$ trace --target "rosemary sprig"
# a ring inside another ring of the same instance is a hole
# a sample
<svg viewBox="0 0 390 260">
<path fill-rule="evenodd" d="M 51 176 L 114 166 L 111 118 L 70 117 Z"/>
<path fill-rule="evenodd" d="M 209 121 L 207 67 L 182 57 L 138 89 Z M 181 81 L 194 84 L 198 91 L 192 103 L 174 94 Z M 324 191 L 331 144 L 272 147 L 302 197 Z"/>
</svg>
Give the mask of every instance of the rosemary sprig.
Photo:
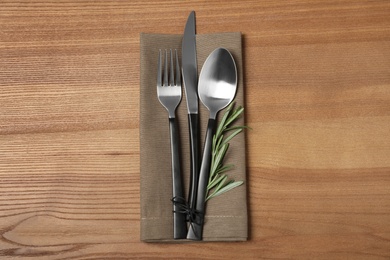
<svg viewBox="0 0 390 260">
<path fill-rule="evenodd" d="M 233 101 L 228 107 L 221 120 L 213 137 L 212 150 L 212 154 L 210 171 L 209 180 L 207 188 L 207 195 L 206 201 L 212 198 L 222 194 L 230 190 L 243 184 L 243 181 L 236 181 L 229 179 L 225 172 L 228 171 L 235 166 L 232 164 L 223 165 L 223 160 L 229 147 L 229 141 L 231 140 L 240 133 L 247 127 L 245 126 L 231 126 L 232 123 L 241 115 L 244 110 L 242 106 L 233 109 L 234 105 Z M 229 131 L 229 135 L 226 135 Z"/>
</svg>

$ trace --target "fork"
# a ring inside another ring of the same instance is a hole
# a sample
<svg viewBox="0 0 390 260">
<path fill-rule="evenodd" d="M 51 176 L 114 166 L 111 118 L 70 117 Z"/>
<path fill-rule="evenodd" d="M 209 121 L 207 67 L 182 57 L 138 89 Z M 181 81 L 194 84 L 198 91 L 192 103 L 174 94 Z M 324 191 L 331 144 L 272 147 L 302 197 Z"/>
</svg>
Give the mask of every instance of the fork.
<svg viewBox="0 0 390 260">
<path fill-rule="evenodd" d="M 184 202 L 180 161 L 179 150 L 179 133 L 177 127 L 175 115 L 176 109 L 182 98 L 181 79 L 177 50 L 174 51 L 176 63 L 174 72 L 173 55 L 172 50 L 170 50 L 170 59 L 169 78 L 168 75 L 168 53 L 165 49 L 164 70 L 162 67 L 162 51 L 159 50 L 157 81 L 157 95 L 160 102 L 166 109 L 168 111 L 169 119 L 171 153 L 172 159 L 171 158 L 173 188 L 173 196 L 172 200 L 173 204 L 173 221 L 174 239 L 186 238 L 187 232 L 186 214 L 183 211 L 179 204 Z"/>
</svg>

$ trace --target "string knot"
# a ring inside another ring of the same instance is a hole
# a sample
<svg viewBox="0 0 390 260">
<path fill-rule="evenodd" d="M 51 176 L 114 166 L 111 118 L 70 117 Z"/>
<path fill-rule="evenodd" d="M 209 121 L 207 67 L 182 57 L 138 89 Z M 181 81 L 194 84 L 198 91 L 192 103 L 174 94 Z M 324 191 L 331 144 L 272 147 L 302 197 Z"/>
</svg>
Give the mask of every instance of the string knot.
<svg viewBox="0 0 390 260">
<path fill-rule="evenodd" d="M 195 209 L 190 207 L 185 199 L 181 197 L 176 196 L 171 199 L 171 200 L 174 206 L 173 212 L 176 213 L 186 214 L 186 219 L 190 224 L 190 226 L 194 232 L 194 233 L 198 238 L 198 234 L 196 232 L 196 230 L 193 225 L 196 224 L 202 226 L 204 222 L 204 213 Z"/>
</svg>

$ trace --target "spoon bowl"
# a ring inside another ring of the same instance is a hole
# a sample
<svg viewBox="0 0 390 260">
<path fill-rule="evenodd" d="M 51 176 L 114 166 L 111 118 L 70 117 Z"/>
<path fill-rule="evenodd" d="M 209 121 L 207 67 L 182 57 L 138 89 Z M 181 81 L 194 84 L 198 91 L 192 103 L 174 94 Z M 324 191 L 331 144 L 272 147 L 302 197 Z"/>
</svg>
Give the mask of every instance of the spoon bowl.
<svg viewBox="0 0 390 260">
<path fill-rule="evenodd" d="M 199 78 L 198 91 L 200 100 L 203 104 L 210 112 L 210 118 L 215 119 L 218 111 L 226 107 L 233 99 L 235 95 L 237 86 L 237 71 L 235 62 L 231 54 L 227 49 L 221 48 L 217 48 L 207 58 L 202 68 Z"/>
<path fill-rule="evenodd" d="M 237 87 L 237 71 L 235 62 L 231 54 L 227 49 L 221 48 L 216 48 L 209 56 L 206 60 L 202 68 L 199 78 L 198 89 L 198 93 L 201 101 L 210 112 L 207 129 L 201 167 L 200 166 L 199 180 L 196 198 L 196 206 L 190 221 L 190 227 L 187 234 L 187 239 L 196 240 L 202 240 L 203 224 L 205 209 L 205 201 L 209 176 L 213 137 L 216 124 L 216 116 L 219 111 L 229 105 L 234 98 Z"/>
</svg>

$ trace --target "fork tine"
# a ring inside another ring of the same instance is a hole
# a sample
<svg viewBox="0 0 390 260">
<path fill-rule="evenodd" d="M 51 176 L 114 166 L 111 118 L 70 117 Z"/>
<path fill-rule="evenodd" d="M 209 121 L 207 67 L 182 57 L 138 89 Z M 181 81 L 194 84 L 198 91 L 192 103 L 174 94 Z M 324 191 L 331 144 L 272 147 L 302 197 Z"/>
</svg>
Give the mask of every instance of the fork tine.
<svg viewBox="0 0 390 260">
<path fill-rule="evenodd" d="M 169 80 L 170 86 L 174 86 L 174 71 L 173 56 L 172 49 L 170 49 L 170 78 Z"/>
<path fill-rule="evenodd" d="M 179 62 L 178 58 L 177 49 L 175 49 L 176 63 L 176 70 L 175 77 L 176 75 L 175 81 L 175 85 L 181 87 L 181 76 Z"/>
<path fill-rule="evenodd" d="M 158 87 L 162 85 L 162 75 L 161 70 L 162 72 L 162 67 L 161 48 L 159 51 L 158 63 L 157 80 L 157 85 Z"/>
<path fill-rule="evenodd" d="M 168 86 L 168 57 L 167 50 L 165 50 L 165 57 L 164 72 L 164 77 L 163 75 L 164 79 L 163 79 L 164 81 L 164 86 Z"/>
</svg>

